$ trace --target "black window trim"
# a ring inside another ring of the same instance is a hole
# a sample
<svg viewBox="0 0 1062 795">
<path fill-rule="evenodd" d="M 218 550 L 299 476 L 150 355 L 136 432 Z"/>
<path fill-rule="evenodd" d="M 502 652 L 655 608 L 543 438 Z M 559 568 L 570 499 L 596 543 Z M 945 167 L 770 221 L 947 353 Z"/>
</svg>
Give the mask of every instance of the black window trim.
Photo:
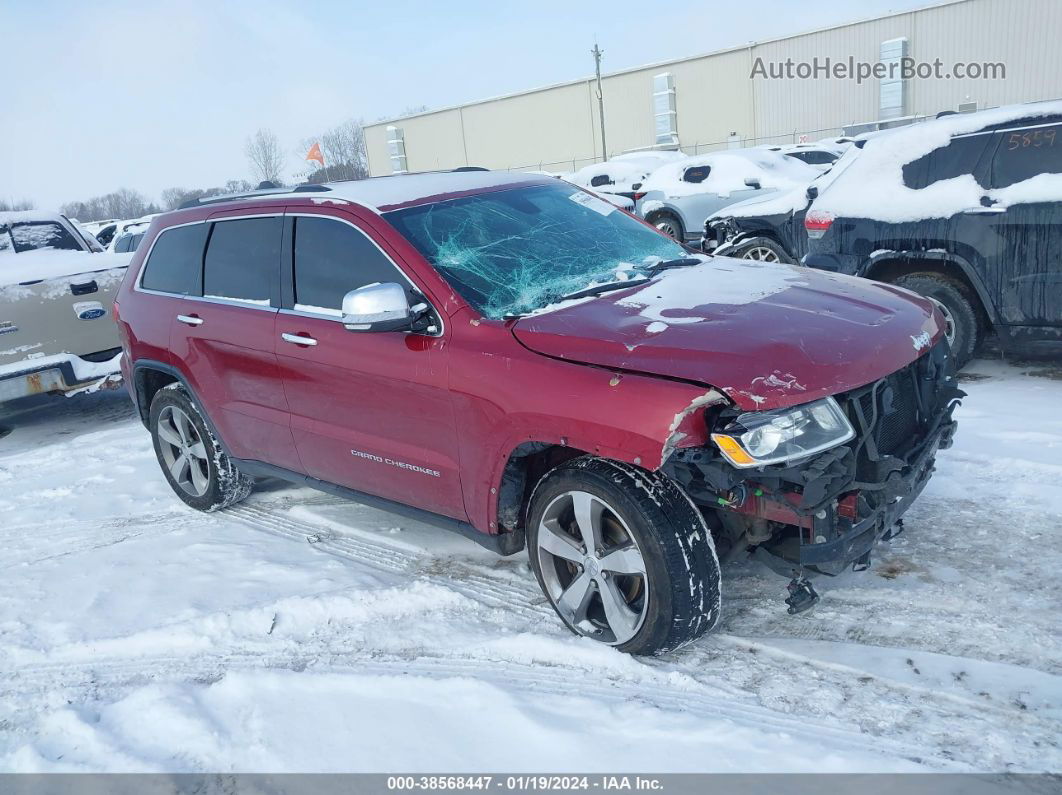
<svg viewBox="0 0 1062 795">
<path fill-rule="evenodd" d="M 169 230 L 201 224 L 209 226 L 204 237 L 203 249 L 200 255 L 200 290 L 202 288 L 205 257 L 214 225 L 225 221 L 269 217 L 285 217 L 285 212 L 277 212 L 227 216 L 219 218 L 210 218 L 167 226 L 156 235 L 149 249 L 146 253 L 133 289 L 138 292 L 210 304 L 217 304 L 273 312 L 278 311 L 280 303 L 277 287 L 279 282 L 282 259 L 277 262 L 278 276 L 271 290 L 270 305 L 262 305 L 248 301 L 175 293 L 145 288 L 142 283 L 153 249 L 157 243 Z M 282 247 L 288 241 L 286 233 L 282 239 Z"/>
<path fill-rule="evenodd" d="M 280 281 L 283 255 L 275 263 L 274 277 L 270 286 L 269 305 L 263 305 L 252 299 L 227 298 L 203 295 L 184 297 L 205 303 L 216 304 L 275 312 L 281 307 Z M 281 218 L 284 225 L 285 212 L 279 212 L 245 214 L 208 218 L 203 223 L 209 224 L 200 261 L 201 279 L 200 277 L 201 290 L 205 291 L 205 269 L 206 259 L 214 229 L 218 223 L 261 218 Z M 287 240 L 286 227 L 281 238 L 281 252 Z"/>
<path fill-rule="evenodd" d="M 282 276 L 283 280 L 282 291 L 284 298 L 283 304 L 279 310 L 280 314 L 342 323 L 342 317 L 337 315 L 311 312 L 294 309 L 294 242 L 292 234 L 295 219 L 301 217 L 324 219 L 346 224 L 365 237 L 402 276 L 409 287 L 421 297 L 424 303 L 428 304 L 439 323 L 439 331 L 434 334 L 422 334 L 422 336 L 443 337 L 446 321 L 442 312 L 437 309 L 421 287 L 417 284 L 389 253 L 383 249 L 373 236 L 354 221 L 333 214 L 290 211 L 285 216 L 293 220 L 291 225 L 285 227 Z"/>
</svg>

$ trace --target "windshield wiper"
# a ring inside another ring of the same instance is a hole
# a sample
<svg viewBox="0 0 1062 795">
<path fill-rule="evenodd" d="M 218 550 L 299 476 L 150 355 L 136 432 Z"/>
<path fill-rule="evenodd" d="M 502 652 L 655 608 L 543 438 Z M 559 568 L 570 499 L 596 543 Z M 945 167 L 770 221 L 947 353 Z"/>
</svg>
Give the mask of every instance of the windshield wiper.
<svg viewBox="0 0 1062 795">
<path fill-rule="evenodd" d="M 647 278 L 616 281 L 593 286 L 564 295 L 555 300 L 558 301 L 593 296 L 603 293 L 641 285 L 647 282 Z"/>
<path fill-rule="evenodd" d="M 701 264 L 705 260 L 695 257 L 685 257 L 679 258 L 663 260 L 647 265 L 637 267 L 637 271 L 653 274 L 666 270 L 675 268 L 691 266 Z"/>
</svg>

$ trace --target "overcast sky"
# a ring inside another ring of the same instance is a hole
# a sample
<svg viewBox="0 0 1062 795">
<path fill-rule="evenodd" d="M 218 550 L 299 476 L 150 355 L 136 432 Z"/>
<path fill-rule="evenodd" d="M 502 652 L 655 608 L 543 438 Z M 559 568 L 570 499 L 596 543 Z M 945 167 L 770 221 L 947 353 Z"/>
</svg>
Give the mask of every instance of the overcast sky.
<svg viewBox="0 0 1062 795">
<path fill-rule="evenodd" d="M 166 186 L 204 187 L 251 176 L 243 151 L 245 138 L 260 127 L 273 129 L 290 156 L 288 175 L 304 167 L 298 142 L 349 118 L 380 119 L 419 105 L 438 107 L 582 77 L 592 72 L 590 49 L 596 37 L 602 47 L 606 72 L 931 4 L 925 0 L 863 0 L 858 4 L 782 0 L 634 2 L 627 0 L 535 0 L 509 3 L 496 0 L 300 2 L 208 0 L 68 3 L 45 0 L 0 0 L 0 70 L 5 82 L 0 107 L 0 197 L 31 200 L 44 209 L 129 186 L 155 200 Z"/>
</svg>

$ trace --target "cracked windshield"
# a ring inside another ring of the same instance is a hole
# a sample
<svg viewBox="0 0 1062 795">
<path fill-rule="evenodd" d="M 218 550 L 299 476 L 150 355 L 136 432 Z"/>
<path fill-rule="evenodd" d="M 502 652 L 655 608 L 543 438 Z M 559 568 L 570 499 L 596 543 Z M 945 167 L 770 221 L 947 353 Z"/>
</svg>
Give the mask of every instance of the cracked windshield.
<svg viewBox="0 0 1062 795">
<path fill-rule="evenodd" d="M 511 315 L 524 314 L 592 286 L 646 277 L 637 270 L 663 260 L 687 257 L 686 251 L 672 240 L 643 225 L 604 200 L 564 184 L 517 188 L 390 212 L 387 219 L 439 270 L 459 293 L 485 316 L 496 319 Z"/>
</svg>

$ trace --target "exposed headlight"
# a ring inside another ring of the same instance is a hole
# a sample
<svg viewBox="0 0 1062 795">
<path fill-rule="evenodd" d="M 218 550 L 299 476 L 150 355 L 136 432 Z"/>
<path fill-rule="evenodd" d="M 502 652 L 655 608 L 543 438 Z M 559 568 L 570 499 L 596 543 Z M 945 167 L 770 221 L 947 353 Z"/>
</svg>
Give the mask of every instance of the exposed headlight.
<svg viewBox="0 0 1062 795">
<path fill-rule="evenodd" d="M 854 429 L 834 398 L 830 397 L 790 409 L 746 413 L 739 416 L 719 433 L 712 433 L 711 437 L 726 459 L 735 467 L 746 468 L 790 461 L 806 457 L 846 442 L 855 437 Z"/>
</svg>

